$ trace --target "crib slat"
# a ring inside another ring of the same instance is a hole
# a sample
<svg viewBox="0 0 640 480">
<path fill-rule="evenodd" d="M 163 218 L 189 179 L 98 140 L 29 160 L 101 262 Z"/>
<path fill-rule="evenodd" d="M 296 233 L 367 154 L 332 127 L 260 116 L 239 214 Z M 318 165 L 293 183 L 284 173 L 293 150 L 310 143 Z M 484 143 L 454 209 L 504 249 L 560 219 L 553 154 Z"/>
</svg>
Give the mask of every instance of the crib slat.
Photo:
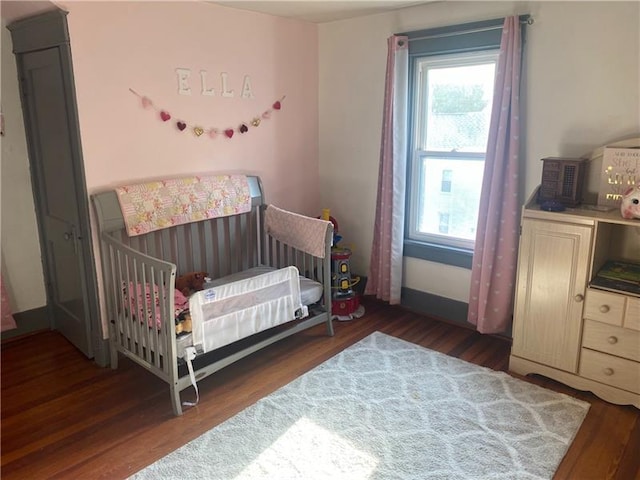
<svg viewBox="0 0 640 480">
<path fill-rule="evenodd" d="M 135 249 L 144 253 L 146 253 L 146 249 L 145 238 L 144 236 L 138 236 L 140 237 L 135 237 Z"/>
<path fill-rule="evenodd" d="M 124 284 L 128 290 L 129 294 L 127 308 L 128 306 L 128 317 L 124 319 L 128 335 L 129 348 L 137 352 L 135 342 L 135 324 L 133 320 L 134 316 L 137 315 L 136 311 L 137 307 L 135 303 L 132 303 L 133 293 L 131 289 L 132 282 L 131 282 L 128 265 L 129 260 L 127 253 L 122 254 L 123 270 L 122 278 L 124 279 Z"/>
<path fill-rule="evenodd" d="M 160 326 L 155 326 L 150 330 L 152 350 L 152 362 L 157 369 L 162 369 L 162 355 L 164 352 L 163 343 L 161 340 L 162 333 L 166 327 L 175 328 L 174 316 L 169 310 L 167 304 L 169 301 L 168 294 L 173 298 L 173 292 L 168 291 L 170 287 L 163 282 L 162 276 L 162 272 L 150 265 L 150 270 L 153 276 L 153 284 L 158 286 L 159 298 L 158 313 L 161 320 Z M 165 325 L 168 321 L 171 325 Z"/>
<path fill-rule="evenodd" d="M 117 270 L 116 265 L 117 259 L 112 246 L 108 245 L 109 256 L 108 261 L 110 267 L 106 274 L 111 280 L 111 291 L 107 290 L 107 294 L 111 301 L 111 310 L 108 317 L 113 324 L 111 324 L 111 336 L 112 334 L 121 346 L 123 343 L 120 326 L 121 322 L 120 316 L 124 309 L 124 301 L 123 297 L 120 293 L 122 292 L 122 285 L 119 279 L 120 277 L 116 275 Z"/>
<path fill-rule="evenodd" d="M 239 252 L 238 261 L 238 271 L 242 271 L 248 269 L 249 259 L 246 257 L 248 256 L 246 223 L 247 213 L 242 215 L 238 215 L 236 220 L 237 230 L 237 238 L 236 242 L 238 246 Z"/>
<path fill-rule="evenodd" d="M 132 295 L 127 265 L 128 260 L 127 256 L 124 252 L 121 256 L 121 266 L 122 272 L 120 275 L 123 284 L 129 293 L 127 306 L 127 310 L 122 312 L 123 316 L 123 320 L 127 335 L 127 345 L 129 349 L 135 350 L 134 335 L 134 324 L 131 316 L 135 314 L 135 304 L 132 303 L 131 296 Z"/>
<path fill-rule="evenodd" d="M 257 263 L 258 265 L 267 263 L 267 259 L 265 257 L 265 253 L 264 249 L 266 244 L 265 240 L 267 236 L 265 232 L 264 222 L 262 221 L 263 217 L 263 207 L 255 207 L 255 212 L 251 213 L 256 216 L 252 221 L 252 225 L 256 225 L 256 229 L 254 232 L 254 240 L 256 243 L 256 247 L 255 251 L 257 256 Z"/>
<path fill-rule="evenodd" d="M 175 263 L 179 265 L 180 258 L 179 253 L 180 251 L 178 246 L 177 237 L 177 229 L 173 228 L 167 230 L 169 237 L 169 247 L 170 249 L 168 258 L 175 259 Z"/>
<path fill-rule="evenodd" d="M 121 252 L 118 250 L 115 257 L 117 271 L 118 285 L 118 292 L 122 292 L 124 289 L 128 289 L 128 283 L 123 282 L 123 277 L 124 273 L 122 264 L 123 260 Z M 131 338 L 131 331 L 130 326 L 127 322 L 123 322 L 123 317 L 125 314 L 125 307 L 123 304 L 117 313 L 118 331 L 124 333 L 125 340 Z M 125 347 L 130 348 L 129 343 L 122 342 L 125 343 Z M 129 309 L 131 305 L 127 305 L 126 308 Z"/>
<path fill-rule="evenodd" d="M 157 258 L 158 254 L 157 250 L 156 249 L 156 236 L 154 235 L 147 235 L 144 237 L 145 249 L 145 253 L 150 256 L 155 257 Z"/>
<path fill-rule="evenodd" d="M 253 217 L 253 211 L 246 214 L 245 221 L 245 240 L 247 243 L 247 268 L 251 268 L 256 266 L 258 262 L 256 258 L 255 239 L 255 234 L 254 229 L 251 220 Z"/>
<path fill-rule="evenodd" d="M 221 266 L 219 256 L 220 249 L 219 242 L 218 232 L 216 228 L 217 222 L 211 221 L 209 223 L 210 245 L 209 244 L 208 254 L 210 257 L 209 263 L 208 272 L 211 278 L 219 278 L 221 275 Z"/>
<path fill-rule="evenodd" d="M 154 300 L 153 293 L 153 289 L 149 284 L 143 262 L 138 262 L 132 257 L 132 262 L 134 270 L 135 285 L 141 289 L 142 295 L 138 297 L 138 312 L 142 311 L 141 315 L 139 315 L 135 324 L 137 328 L 138 335 L 137 340 L 139 350 L 144 359 L 149 363 L 149 348 L 145 348 L 148 346 L 148 330 L 154 324 L 155 320 L 153 316 L 153 304 Z M 149 296 L 150 305 L 147 307 L 147 296 Z M 147 295 L 147 288 L 150 290 Z"/>
<path fill-rule="evenodd" d="M 199 222 L 192 226 L 192 236 L 193 240 L 192 255 L 194 267 L 194 270 L 202 270 L 206 271 L 207 265 L 205 256 L 206 248 L 204 234 L 204 222 Z"/>
<path fill-rule="evenodd" d="M 274 248 L 273 245 L 275 241 L 272 237 L 268 236 L 266 239 L 265 252 L 265 261 L 266 265 L 271 266 L 275 266 L 274 252 Z"/>
<path fill-rule="evenodd" d="M 273 249 L 271 253 L 272 253 L 272 257 L 273 257 L 271 266 L 276 267 L 274 268 L 279 268 L 279 241 L 278 241 L 274 239 L 272 243 L 272 247 Z"/>
<path fill-rule="evenodd" d="M 235 222 L 229 217 L 225 217 L 224 221 L 225 225 L 225 240 L 228 246 L 228 260 L 229 258 L 227 274 L 231 274 L 235 272 L 236 267 L 237 263 L 237 255 L 238 257 L 237 248 L 237 244 L 233 239 L 235 235 Z"/>
<path fill-rule="evenodd" d="M 142 241 L 142 237 L 132 237 L 131 240 L 131 244 L 130 246 L 136 250 L 141 251 L 143 251 L 141 243 Z"/>
<path fill-rule="evenodd" d="M 143 264 L 147 281 L 145 287 L 148 283 L 152 297 L 151 305 L 152 307 L 151 318 L 151 324 L 144 330 L 146 338 L 145 347 L 148 351 L 149 362 L 155 365 L 156 360 L 159 357 L 158 352 L 157 337 L 159 328 L 155 319 L 159 317 L 161 322 L 167 318 L 161 316 L 161 308 L 164 303 L 164 290 L 158 286 L 154 269 L 147 264 Z"/>
<path fill-rule="evenodd" d="M 259 253 L 259 246 L 257 242 L 258 229 L 254 227 L 254 222 L 257 214 L 256 209 L 252 209 L 247 218 L 247 248 L 249 261 L 248 268 L 254 267 L 258 265 L 260 261 L 258 257 Z"/>
<path fill-rule="evenodd" d="M 202 255 L 202 259 L 204 271 L 208 272 L 208 276 L 212 276 L 213 260 L 213 248 L 210 224 L 212 222 L 203 222 L 202 225 L 201 235 Z"/>
<path fill-rule="evenodd" d="M 223 271 L 223 275 L 228 275 L 232 273 L 232 269 L 234 246 L 231 241 L 230 224 L 228 217 L 223 217 L 225 218 L 220 219 L 223 224 L 224 246 L 224 251 L 228 253 L 225 259 L 225 270 Z"/>
<path fill-rule="evenodd" d="M 162 369 L 169 377 L 170 373 L 170 365 L 176 362 L 164 362 L 163 359 L 168 353 L 162 346 L 171 344 L 173 337 L 173 350 L 175 353 L 175 339 L 172 334 L 175 330 L 175 323 L 171 323 L 168 325 L 163 324 L 162 328 L 158 332 L 158 339 L 159 343 L 156 352 L 157 352 L 155 364 L 157 368 Z M 165 301 L 161 303 L 161 319 L 173 319 L 174 317 L 171 308 L 175 309 L 175 304 L 169 299 L 165 299 Z M 160 270 L 159 285 L 167 286 L 171 284 L 164 271 Z M 170 287 L 165 287 L 165 291 L 169 293 Z M 167 301 L 169 301 L 169 306 L 167 306 Z"/>
<path fill-rule="evenodd" d="M 233 260 L 232 263 L 232 273 L 236 273 L 242 269 L 241 262 L 241 258 L 242 246 L 240 239 L 241 239 L 241 231 L 239 219 L 239 216 L 229 217 L 230 231 L 230 237 L 232 240 L 232 253 L 231 255 Z"/>
<path fill-rule="evenodd" d="M 197 225 L 195 224 L 184 225 L 185 243 L 184 253 L 185 259 L 185 267 L 187 272 L 200 271 L 202 267 L 201 263 L 199 263 L 199 251 L 197 245 Z M 196 256 L 198 260 L 196 263 Z"/>
<path fill-rule="evenodd" d="M 287 265 L 291 264 L 289 259 L 290 257 L 289 253 L 291 249 L 291 247 L 287 245 L 283 244 L 282 245 L 282 259 L 283 265 Z"/>
<path fill-rule="evenodd" d="M 131 317 L 135 319 L 132 324 L 133 326 L 133 339 L 135 346 L 138 355 L 145 359 L 141 346 L 141 326 L 142 322 L 146 322 L 146 313 L 141 299 L 137 289 L 140 284 L 136 260 L 128 255 L 127 270 L 127 285 L 130 285 L 130 296 L 133 296 L 134 302 L 134 313 Z"/>
<path fill-rule="evenodd" d="M 282 264 L 282 250 L 281 243 L 279 240 L 275 240 L 275 267 L 277 268 L 281 268 Z"/>
<path fill-rule="evenodd" d="M 193 271 L 193 267 L 188 260 L 188 253 L 190 242 L 189 229 L 182 225 L 180 225 L 172 229 L 173 235 L 173 242 L 175 246 L 174 258 L 176 259 L 176 264 L 181 266 L 181 272 L 188 272 Z"/>
</svg>

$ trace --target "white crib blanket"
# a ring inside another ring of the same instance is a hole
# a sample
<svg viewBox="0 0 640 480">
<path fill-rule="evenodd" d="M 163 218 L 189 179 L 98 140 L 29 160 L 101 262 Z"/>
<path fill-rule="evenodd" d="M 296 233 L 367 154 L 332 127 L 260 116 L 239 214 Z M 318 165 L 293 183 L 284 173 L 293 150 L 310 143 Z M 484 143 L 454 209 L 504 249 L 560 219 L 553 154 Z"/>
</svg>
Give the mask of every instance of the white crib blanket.
<svg viewBox="0 0 640 480">
<path fill-rule="evenodd" d="M 301 303 L 299 273 L 296 267 L 290 266 L 272 272 L 206 289 L 193 294 L 189 300 L 189 308 L 193 324 L 192 343 L 199 351 L 208 352 L 267 329 L 307 315 L 309 310 Z"/>
</svg>

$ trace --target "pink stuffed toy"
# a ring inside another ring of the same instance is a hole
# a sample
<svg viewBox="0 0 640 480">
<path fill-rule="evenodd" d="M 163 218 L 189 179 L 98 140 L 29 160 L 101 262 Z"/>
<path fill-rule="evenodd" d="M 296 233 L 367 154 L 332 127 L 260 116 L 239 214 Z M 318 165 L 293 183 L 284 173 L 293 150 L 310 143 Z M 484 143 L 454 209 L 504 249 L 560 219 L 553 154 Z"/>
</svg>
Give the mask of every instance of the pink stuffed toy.
<svg viewBox="0 0 640 480">
<path fill-rule="evenodd" d="M 622 217 L 626 219 L 634 219 L 632 218 L 640 219 L 640 185 L 628 188 L 623 194 L 620 208 Z"/>
</svg>

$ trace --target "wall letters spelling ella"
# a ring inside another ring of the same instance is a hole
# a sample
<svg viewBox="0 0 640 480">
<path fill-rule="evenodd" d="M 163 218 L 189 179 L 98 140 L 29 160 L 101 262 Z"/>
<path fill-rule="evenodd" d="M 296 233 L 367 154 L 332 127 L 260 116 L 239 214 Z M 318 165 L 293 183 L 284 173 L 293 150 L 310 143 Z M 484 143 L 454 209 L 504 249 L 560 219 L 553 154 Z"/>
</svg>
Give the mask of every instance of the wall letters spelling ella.
<svg viewBox="0 0 640 480">
<path fill-rule="evenodd" d="M 177 79 L 178 83 L 178 93 L 181 95 L 191 95 L 192 90 L 189 83 L 191 76 L 191 69 L 176 68 Z M 220 72 L 220 81 L 219 96 L 226 98 L 234 98 L 234 90 L 228 88 L 228 74 L 224 72 Z M 213 87 L 209 88 L 209 85 L 206 70 L 200 70 L 201 95 L 208 96 L 216 96 L 216 91 Z M 252 91 L 250 77 L 245 74 L 243 81 L 240 97 L 250 99 L 255 97 Z"/>
</svg>

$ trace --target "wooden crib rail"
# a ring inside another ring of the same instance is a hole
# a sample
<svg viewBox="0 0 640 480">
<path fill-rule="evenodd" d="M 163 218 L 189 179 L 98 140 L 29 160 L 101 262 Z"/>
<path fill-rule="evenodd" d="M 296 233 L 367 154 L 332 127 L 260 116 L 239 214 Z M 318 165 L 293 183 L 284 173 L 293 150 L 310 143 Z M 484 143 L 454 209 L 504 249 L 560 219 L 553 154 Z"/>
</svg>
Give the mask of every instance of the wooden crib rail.
<svg viewBox="0 0 640 480">
<path fill-rule="evenodd" d="M 331 248 L 333 236 L 333 224 L 328 224 L 325 232 L 324 245 L 324 258 L 318 257 L 287 244 L 268 234 L 263 233 L 262 254 L 262 263 L 270 267 L 281 268 L 292 265 L 297 267 L 301 275 L 321 283 L 323 287 L 323 296 L 320 302 L 328 317 L 331 318 Z M 333 327 L 330 321 L 328 327 L 328 334 L 333 336 Z M 264 233 L 264 225 L 262 227 Z"/>
<path fill-rule="evenodd" d="M 108 235 L 103 234 L 104 250 L 105 286 L 110 333 L 111 368 L 117 368 L 118 351 L 133 359 L 166 382 L 177 376 L 177 368 L 175 364 L 176 349 L 175 326 L 173 321 L 175 304 L 174 297 L 176 265 L 142 254 Z"/>
</svg>

